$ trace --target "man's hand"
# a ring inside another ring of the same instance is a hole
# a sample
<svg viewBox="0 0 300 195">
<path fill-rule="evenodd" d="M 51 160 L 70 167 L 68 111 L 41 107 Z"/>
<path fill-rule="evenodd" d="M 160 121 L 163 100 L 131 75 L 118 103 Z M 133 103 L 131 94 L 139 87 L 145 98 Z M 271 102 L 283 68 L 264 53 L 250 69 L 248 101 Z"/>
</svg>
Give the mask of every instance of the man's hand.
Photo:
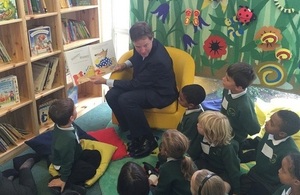
<svg viewBox="0 0 300 195">
<path fill-rule="evenodd" d="M 66 183 L 59 178 L 51 180 L 48 184 L 48 187 L 60 187 L 61 188 L 61 192 L 63 192 L 64 188 Z"/>
<path fill-rule="evenodd" d="M 92 76 L 91 78 L 90 76 L 90 81 L 94 83 L 95 84 L 106 84 L 106 79 L 105 79 L 101 76 Z"/>
<path fill-rule="evenodd" d="M 121 64 L 118 64 L 114 67 L 113 72 L 117 71 L 121 71 L 125 69 L 127 67 L 125 63 Z"/>
</svg>

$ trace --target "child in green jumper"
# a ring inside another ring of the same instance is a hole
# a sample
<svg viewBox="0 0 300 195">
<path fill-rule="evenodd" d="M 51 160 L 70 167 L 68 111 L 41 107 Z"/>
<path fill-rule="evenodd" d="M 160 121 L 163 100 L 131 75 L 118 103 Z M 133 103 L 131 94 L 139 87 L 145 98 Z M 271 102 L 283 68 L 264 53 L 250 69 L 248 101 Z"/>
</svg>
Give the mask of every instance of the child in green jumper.
<svg viewBox="0 0 300 195">
<path fill-rule="evenodd" d="M 52 120 L 55 124 L 53 134 L 51 149 L 52 152 L 50 158 L 51 158 L 51 162 L 56 170 L 59 172 L 60 176 L 51 180 L 48 185 L 56 194 L 58 190 L 61 192 L 63 192 L 65 188 L 74 188 L 75 184 L 77 189 L 80 189 L 79 186 L 84 186 L 84 182 L 92 177 L 96 174 L 96 170 L 99 166 L 101 160 L 101 156 L 98 150 L 83 150 L 81 146 L 76 127 L 72 124 L 77 116 L 77 112 L 73 100 L 69 98 L 65 99 L 60 99 L 52 103 L 49 109 L 49 115 Z"/>
<path fill-rule="evenodd" d="M 250 160 L 244 159 L 243 154 L 243 150 L 246 144 L 247 145 L 247 149 L 252 148 L 256 148 L 248 145 L 246 141 L 248 135 L 253 135 L 257 134 L 260 130 L 260 126 L 258 121 L 254 107 L 254 103 L 247 92 L 247 87 L 252 83 L 255 78 L 255 73 L 251 65 L 244 63 L 240 62 L 232 65 L 228 67 L 226 74 L 222 79 L 222 83 L 224 87 L 223 94 L 221 112 L 228 117 L 233 130 L 234 139 L 239 143 L 239 156 L 242 162 L 246 162 Z"/>
<path fill-rule="evenodd" d="M 292 153 L 296 153 L 299 151 L 297 146 L 291 136 L 299 131 L 300 127 L 300 121 L 299 117 L 295 112 L 287 110 L 280 110 L 272 115 L 269 121 L 266 122 L 265 127 L 265 133 L 256 150 L 256 165 L 253 166 L 248 173 L 241 176 L 241 195 L 252 195 L 260 194 L 269 195 L 275 192 L 281 185 L 278 175 L 278 171 L 280 168 L 282 160 L 287 154 Z"/>
<path fill-rule="evenodd" d="M 178 130 L 184 134 L 190 140 L 190 144 L 189 148 L 187 152 L 190 157 L 195 161 L 195 160 L 199 159 L 200 155 L 201 148 L 200 143 L 200 135 L 198 134 L 197 127 L 198 117 L 203 111 L 201 104 L 204 100 L 206 96 L 205 90 L 204 89 L 201 85 L 195 84 L 191 84 L 183 87 L 180 92 L 179 95 L 178 101 L 180 105 L 186 108 L 186 111 L 177 127 L 177 131 Z"/>
<path fill-rule="evenodd" d="M 300 195 L 300 153 L 294 153 L 288 155 L 282 160 L 282 164 L 280 170 L 279 168 L 278 174 L 280 181 L 284 185 L 277 190 L 276 191 L 273 195 Z"/>
<path fill-rule="evenodd" d="M 165 194 L 180 195 L 184 194 L 187 195 L 191 195 L 190 188 L 190 181 L 193 174 L 196 170 L 196 166 L 190 157 L 184 156 L 189 146 L 189 140 L 185 135 L 178 131 L 174 129 L 169 129 L 164 132 L 162 136 L 161 151 L 162 155 L 166 156 L 167 160 L 165 163 L 160 166 L 158 179 L 152 175 L 149 176 L 150 185 L 154 185 L 153 192 L 154 195 L 167 195 Z"/>
<path fill-rule="evenodd" d="M 199 169 L 205 168 L 219 175 L 222 179 L 230 184 L 233 194 L 239 194 L 239 189 L 240 185 L 239 181 L 240 175 L 240 161 L 237 155 L 237 149 L 233 143 L 232 136 L 232 129 L 230 125 L 229 121 L 227 117 L 221 113 L 217 111 L 205 111 L 199 116 L 197 125 L 199 134 L 202 135 L 201 144 L 202 154 L 201 161 L 197 164 Z"/>
</svg>

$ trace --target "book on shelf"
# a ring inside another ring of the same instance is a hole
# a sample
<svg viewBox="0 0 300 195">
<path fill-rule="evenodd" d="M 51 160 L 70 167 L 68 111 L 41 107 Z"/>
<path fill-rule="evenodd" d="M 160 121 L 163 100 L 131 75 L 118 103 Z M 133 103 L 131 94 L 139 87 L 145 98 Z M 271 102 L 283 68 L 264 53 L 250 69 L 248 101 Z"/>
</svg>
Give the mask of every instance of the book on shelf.
<svg viewBox="0 0 300 195">
<path fill-rule="evenodd" d="M 39 121 L 41 125 L 45 125 L 51 123 L 52 123 L 52 121 L 48 114 L 49 108 L 54 101 L 56 101 L 56 99 L 52 99 L 48 100 L 42 103 L 38 106 L 39 120 Z"/>
<path fill-rule="evenodd" d="M 34 88 L 36 93 L 41 92 L 44 88 L 44 87 L 47 77 L 49 70 L 49 65 L 50 63 L 46 61 L 37 61 L 32 63 L 32 70 L 33 74 Z"/>
<path fill-rule="evenodd" d="M 64 53 L 67 65 L 74 85 L 76 86 L 85 82 L 89 81 L 89 77 L 96 75 L 104 75 L 113 71 L 113 69 L 117 63 L 116 61 L 115 52 L 112 40 L 104 42 L 86 46 L 67 51 Z"/>
<path fill-rule="evenodd" d="M 0 132 L 2 136 L 0 137 L 4 138 L 5 136 L 6 140 L 6 143 L 9 145 L 17 145 L 18 138 L 14 136 L 15 135 L 11 133 L 11 131 L 1 124 L 0 125 Z"/>
<path fill-rule="evenodd" d="M 29 42 L 30 49 L 31 53 L 31 56 L 36 56 L 40 54 L 47 53 L 49 53 L 53 51 L 52 44 L 51 30 L 50 26 L 40 26 L 28 30 Z"/>
<path fill-rule="evenodd" d="M 85 21 L 81 20 L 76 20 L 64 18 L 62 18 L 62 31 L 63 43 L 66 44 L 71 42 L 74 41 L 82 39 L 86 39 L 91 37 L 90 33 L 86 26 Z"/>
<path fill-rule="evenodd" d="M 6 152 L 8 148 L 8 146 L 4 140 L 0 137 L 0 152 Z"/>
<path fill-rule="evenodd" d="M 12 124 L 4 123 L 0 123 L 0 150 L 1 152 L 5 152 L 9 147 L 11 145 L 17 145 L 17 141 L 21 139 L 25 139 L 23 134 L 19 132 L 19 130 L 11 125 Z"/>
<path fill-rule="evenodd" d="M 80 6 L 91 5 L 91 0 L 76 0 L 76 6 Z"/>
<path fill-rule="evenodd" d="M 51 89 L 53 84 L 57 67 L 59 62 L 59 58 L 54 56 L 51 56 L 53 57 L 49 57 L 38 61 L 37 62 L 45 63 L 43 64 L 48 64 L 48 70 L 47 74 L 43 88 L 44 89 Z"/>
<path fill-rule="evenodd" d="M 16 1 L 14 0 L 3 0 L 1 1 L 0 2 L 0 21 L 3 20 L 7 20 L 14 19 L 18 18 L 18 14 L 16 5 Z"/>
<path fill-rule="evenodd" d="M 0 78 L 0 109 L 3 108 L 16 104 L 20 102 L 20 99 L 18 85 L 17 76 L 13 75 L 11 75 L 6 77 Z"/>
<path fill-rule="evenodd" d="M 0 60 L 2 60 L 2 62 L 10 62 L 11 60 L 11 59 L 5 47 L 1 41 L 0 39 L 0 55 L 1 59 Z"/>
</svg>

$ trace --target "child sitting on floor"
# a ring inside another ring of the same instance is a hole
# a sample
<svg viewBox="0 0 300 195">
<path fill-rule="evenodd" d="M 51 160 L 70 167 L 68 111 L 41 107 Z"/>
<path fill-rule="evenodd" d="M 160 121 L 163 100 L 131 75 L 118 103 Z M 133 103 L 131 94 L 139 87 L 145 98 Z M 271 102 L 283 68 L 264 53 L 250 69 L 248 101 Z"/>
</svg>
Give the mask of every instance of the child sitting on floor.
<svg viewBox="0 0 300 195">
<path fill-rule="evenodd" d="M 243 149 L 251 149 L 255 147 L 251 145 L 257 142 L 255 140 L 246 140 L 247 136 L 256 134 L 260 132 L 260 127 L 254 107 L 254 104 L 247 91 L 247 87 L 252 83 L 255 78 L 255 73 L 252 66 L 246 63 L 239 62 L 232 65 L 228 67 L 226 71 L 226 75 L 222 79 L 222 83 L 224 87 L 223 94 L 221 112 L 228 117 L 231 127 L 232 125 L 234 139 L 239 143 L 239 152 L 238 154 L 242 162 L 250 161 L 243 156 Z"/>
<path fill-rule="evenodd" d="M 278 175 L 281 183 L 284 184 L 282 187 L 277 190 L 276 191 L 273 195 L 300 195 L 300 153 L 292 153 L 294 154 L 290 154 L 283 158 L 281 167 L 278 172 Z"/>
<path fill-rule="evenodd" d="M 55 124 L 53 134 L 51 149 L 51 157 L 50 155 L 51 162 L 56 170 L 60 173 L 59 177 L 52 178 L 48 185 L 52 191 L 56 193 L 63 192 L 65 188 L 77 189 L 85 193 L 84 185 L 85 181 L 93 177 L 96 173 L 96 169 L 98 168 L 101 161 L 101 154 L 96 150 L 83 150 L 81 146 L 76 127 L 72 125 L 77 116 L 77 112 L 73 100 L 69 98 L 64 99 L 60 99 L 53 102 L 49 108 L 49 116 Z"/>
<path fill-rule="evenodd" d="M 190 189 L 190 183 L 191 177 L 196 170 L 196 167 L 191 158 L 185 155 L 186 152 L 189 146 L 189 141 L 187 137 L 183 134 L 177 130 L 169 129 L 164 132 L 162 136 L 161 151 L 162 155 L 166 156 L 167 162 L 161 165 L 159 169 L 159 174 L 158 178 L 153 175 L 150 175 L 150 184 L 155 186 L 157 186 L 153 188 L 153 192 L 155 195 L 176 194 L 183 194 L 187 195 L 191 194 Z"/>
<path fill-rule="evenodd" d="M 287 110 L 280 110 L 275 113 L 271 116 L 270 120 L 266 122 L 265 127 L 265 133 L 256 150 L 256 165 L 253 166 L 248 173 L 241 176 L 241 194 L 253 195 L 260 194 L 268 195 L 274 193 L 281 185 L 278 175 L 278 171 L 281 165 L 282 159 L 289 153 L 298 153 L 298 148 L 291 136 L 299 131 L 300 127 L 300 121 L 299 117 L 295 112 Z"/>
<path fill-rule="evenodd" d="M 240 185 L 239 181 L 240 175 L 240 161 L 237 155 L 237 149 L 235 144 L 233 144 L 234 140 L 232 138 L 232 129 L 230 125 L 229 121 L 227 117 L 221 113 L 217 111 L 205 111 L 199 116 L 197 125 L 199 134 L 202 135 L 201 143 L 202 155 L 201 160 L 197 166 L 201 169 L 205 168 L 212 171 L 220 176 L 223 180 L 228 182 L 231 186 L 233 194 L 239 194 L 239 189 Z"/>
<path fill-rule="evenodd" d="M 195 160 L 199 159 L 200 155 L 201 148 L 200 143 L 200 136 L 198 133 L 197 128 L 198 116 L 203 112 L 203 108 L 200 104 L 205 100 L 206 95 L 205 91 L 203 87 L 197 84 L 191 84 L 183 87 L 180 92 L 179 95 L 178 101 L 180 105 L 186 108 L 186 110 L 182 118 L 182 119 L 178 125 L 177 130 L 178 130 L 184 134 L 190 140 L 190 144 L 189 148 L 187 152 L 190 157 L 195 161 Z"/>
<path fill-rule="evenodd" d="M 193 175 L 191 179 L 191 189 L 192 195 L 200 195 L 198 194 L 205 195 L 224 195 L 229 193 L 230 189 L 230 185 L 226 182 L 222 180 L 219 176 L 212 172 L 206 169 L 203 169 L 196 171 Z"/>
</svg>

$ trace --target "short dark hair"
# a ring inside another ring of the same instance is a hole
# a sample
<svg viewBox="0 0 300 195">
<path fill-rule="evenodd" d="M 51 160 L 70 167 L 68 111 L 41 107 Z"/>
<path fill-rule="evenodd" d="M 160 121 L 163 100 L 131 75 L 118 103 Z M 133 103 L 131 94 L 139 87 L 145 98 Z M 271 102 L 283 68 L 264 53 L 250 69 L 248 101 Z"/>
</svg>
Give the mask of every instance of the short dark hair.
<svg viewBox="0 0 300 195">
<path fill-rule="evenodd" d="M 74 104 L 73 100 L 69 98 L 64 98 L 66 99 L 60 99 L 53 102 L 49 108 L 49 109 L 48 113 L 53 122 L 60 126 L 67 125 L 74 111 Z"/>
<path fill-rule="evenodd" d="M 227 75 L 233 79 L 236 85 L 236 86 L 240 86 L 244 89 L 245 89 L 254 81 L 255 77 L 255 73 L 252 66 L 249 64 L 241 62 L 230 65 L 227 69 Z"/>
<path fill-rule="evenodd" d="M 286 156 L 291 158 L 289 159 L 293 162 L 291 162 L 292 166 L 289 170 L 291 174 L 295 176 L 299 181 L 300 179 L 300 153 L 292 153 Z"/>
<path fill-rule="evenodd" d="M 149 37 L 147 38 L 151 39 L 153 38 L 153 34 L 152 29 L 146 22 L 142 21 L 138 22 L 136 22 L 130 29 L 129 34 L 130 32 L 130 37 L 133 42 L 141 39 L 145 37 Z"/>
<path fill-rule="evenodd" d="M 196 105 L 198 105 L 203 102 L 206 96 L 206 93 L 204 89 L 201 85 L 195 84 L 191 84 L 183 87 L 181 91 L 185 98 L 186 98 L 187 102 L 188 103 Z"/>
<path fill-rule="evenodd" d="M 282 121 L 282 123 L 280 127 L 280 130 L 286 133 L 287 133 L 288 136 L 292 135 L 298 132 L 300 128 L 300 119 L 298 115 L 294 112 L 289 110 L 279 110 L 277 113 L 277 114 Z"/>
<path fill-rule="evenodd" d="M 130 195 L 134 194 L 143 195 L 148 195 L 150 190 L 149 181 L 145 171 L 144 170 L 141 166 L 134 162 L 126 162 L 121 169 L 120 173 L 118 177 L 117 190 L 119 194 L 120 195 Z"/>
</svg>

